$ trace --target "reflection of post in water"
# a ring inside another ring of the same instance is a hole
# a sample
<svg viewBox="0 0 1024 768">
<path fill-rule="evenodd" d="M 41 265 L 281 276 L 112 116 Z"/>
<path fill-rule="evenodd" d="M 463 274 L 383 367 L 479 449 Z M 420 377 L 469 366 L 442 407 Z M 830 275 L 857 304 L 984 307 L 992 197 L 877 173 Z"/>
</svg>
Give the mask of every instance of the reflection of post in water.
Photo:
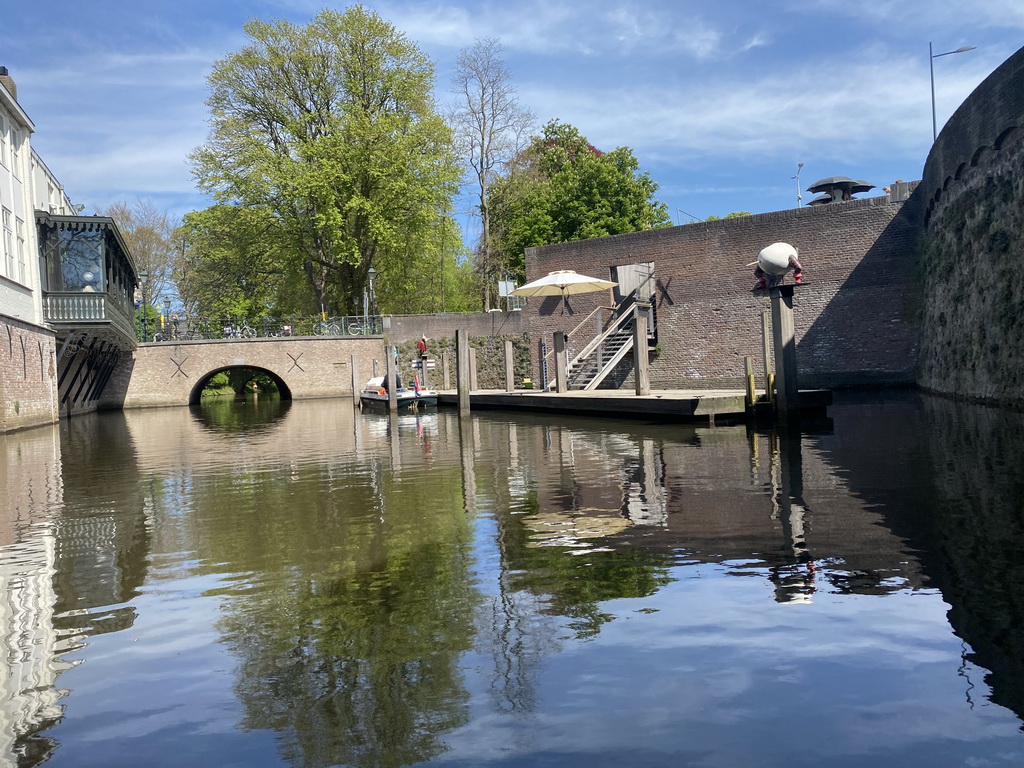
<svg viewBox="0 0 1024 768">
<path fill-rule="evenodd" d="M 664 527 L 667 525 L 667 504 L 665 488 L 665 464 L 662 445 L 649 438 L 640 438 L 638 463 L 633 471 L 629 472 L 625 481 L 622 514 L 634 524 Z"/>
<path fill-rule="evenodd" d="M 515 549 L 521 546 L 522 527 L 514 516 L 498 511 L 512 509 L 512 487 L 526 488 L 528 462 L 521 460 L 518 439 L 518 427 L 513 423 L 508 423 L 508 463 L 503 477 L 496 475 L 495 494 L 507 494 L 496 507 L 493 517 L 495 542 L 497 550 L 497 580 L 481 623 L 481 632 L 477 642 L 494 665 L 490 677 L 490 697 L 494 711 L 523 718 L 535 712 L 537 704 L 537 682 L 542 657 L 554 653 L 555 621 L 545 608 L 544 598 L 527 588 L 517 588 L 515 582 L 516 573 L 522 573 Z M 542 623 L 547 624 L 549 631 L 537 631 Z"/>
<path fill-rule="evenodd" d="M 780 432 L 774 430 L 769 434 L 771 462 L 770 469 L 772 493 L 772 518 L 778 520 L 781 524 L 790 563 L 770 565 L 770 579 L 775 585 L 776 601 L 781 602 L 809 602 L 816 589 L 815 584 L 816 567 L 806 541 L 807 507 L 803 500 L 802 453 L 801 433 L 797 430 L 784 430 Z"/>
<path fill-rule="evenodd" d="M 477 489 L 474 466 L 474 457 L 475 451 L 473 435 L 473 424 L 470 418 L 461 417 L 457 420 L 460 438 L 460 454 L 463 484 L 463 492 L 465 511 L 472 519 L 476 514 L 476 499 Z"/>
<path fill-rule="evenodd" d="M 387 413 L 388 423 L 387 433 L 389 446 L 391 455 L 392 468 L 397 471 L 401 468 L 401 442 L 399 432 L 398 415 L 397 408 L 389 408 Z"/>
</svg>

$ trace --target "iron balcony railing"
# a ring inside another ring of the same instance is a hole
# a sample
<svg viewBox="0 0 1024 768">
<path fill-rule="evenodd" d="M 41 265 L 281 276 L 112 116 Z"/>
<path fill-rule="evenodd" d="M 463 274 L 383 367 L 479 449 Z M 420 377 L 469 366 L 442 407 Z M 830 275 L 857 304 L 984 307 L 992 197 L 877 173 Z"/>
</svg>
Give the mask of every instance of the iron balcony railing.
<svg viewBox="0 0 1024 768">
<path fill-rule="evenodd" d="M 169 318 L 150 318 L 146 324 L 141 319 L 137 321 L 137 337 L 142 343 L 178 341 L 328 336 L 333 337 L 378 335 L 383 333 L 382 319 L 378 316 L 343 316 L 323 318 L 319 316 L 292 316 L 281 318 L 199 318 L 173 315 Z"/>
</svg>

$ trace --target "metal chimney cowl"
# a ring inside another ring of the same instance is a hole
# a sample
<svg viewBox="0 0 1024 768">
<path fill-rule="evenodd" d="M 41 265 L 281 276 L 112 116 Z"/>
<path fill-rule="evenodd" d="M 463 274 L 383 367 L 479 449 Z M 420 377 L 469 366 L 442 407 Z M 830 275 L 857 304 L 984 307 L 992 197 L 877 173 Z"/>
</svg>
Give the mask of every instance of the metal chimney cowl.
<svg viewBox="0 0 1024 768">
<path fill-rule="evenodd" d="M 15 82 L 10 76 L 7 67 L 3 66 L 0 66 L 0 83 L 11 95 L 17 102 L 17 90 Z"/>
</svg>

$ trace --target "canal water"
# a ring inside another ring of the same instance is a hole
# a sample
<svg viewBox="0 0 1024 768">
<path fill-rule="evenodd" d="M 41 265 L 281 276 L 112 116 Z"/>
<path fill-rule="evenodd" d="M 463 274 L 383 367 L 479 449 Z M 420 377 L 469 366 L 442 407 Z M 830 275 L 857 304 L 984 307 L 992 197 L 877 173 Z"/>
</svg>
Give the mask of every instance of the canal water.
<svg viewBox="0 0 1024 768">
<path fill-rule="evenodd" d="M 908 394 L 838 398 L 828 417 L 793 433 L 486 411 L 461 420 L 449 410 L 393 417 L 360 413 L 348 400 L 285 403 L 261 397 L 200 409 L 166 408 L 97 415 L 5 437 L 0 479 L 1 766 L 87 767 L 454 766 L 944 767 L 1024 765 L 1024 419 L 1020 415 Z"/>
</svg>

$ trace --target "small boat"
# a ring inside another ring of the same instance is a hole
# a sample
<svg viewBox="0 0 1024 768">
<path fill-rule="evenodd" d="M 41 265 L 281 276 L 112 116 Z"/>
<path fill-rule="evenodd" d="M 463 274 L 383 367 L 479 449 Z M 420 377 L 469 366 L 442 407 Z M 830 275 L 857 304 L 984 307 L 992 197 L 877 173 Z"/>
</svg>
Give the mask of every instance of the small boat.
<svg viewBox="0 0 1024 768">
<path fill-rule="evenodd" d="M 398 409 L 403 410 L 436 406 L 438 401 L 438 395 L 436 390 L 421 387 L 417 385 L 408 388 L 400 387 L 395 391 Z M 389 395 L 384 386 L 384 376 L 370 378 L 360 393 L 360 402 L 364 406 L 387 409 L 389 401 Z"/>
</svg>

